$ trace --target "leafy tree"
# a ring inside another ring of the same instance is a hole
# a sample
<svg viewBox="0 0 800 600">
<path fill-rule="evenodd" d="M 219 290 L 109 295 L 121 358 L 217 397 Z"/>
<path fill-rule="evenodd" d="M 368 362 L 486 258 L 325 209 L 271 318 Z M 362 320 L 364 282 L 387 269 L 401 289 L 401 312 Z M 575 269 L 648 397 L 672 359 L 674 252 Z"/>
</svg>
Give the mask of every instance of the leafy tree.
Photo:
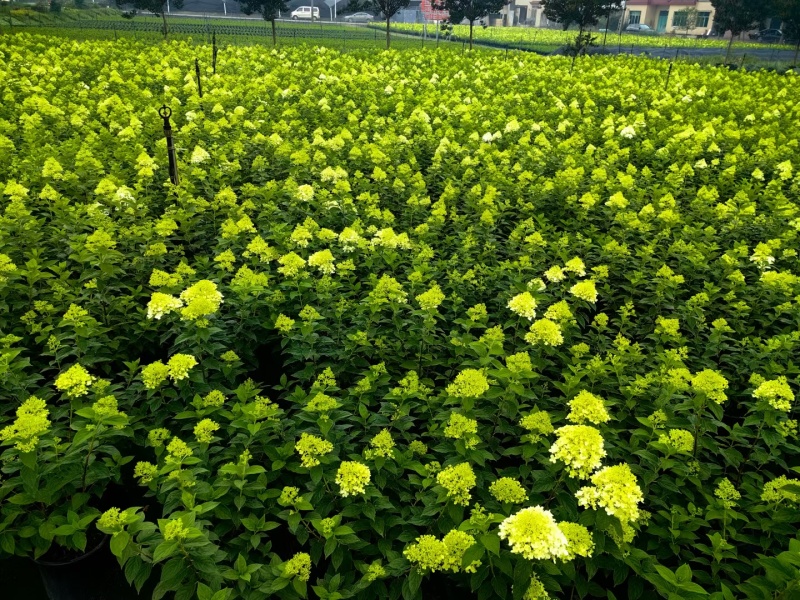
<svg viewBox="0 0 800 600">
<path fill-rule="evenodd" d="M 386 23 L 386 48 L 390 49 L 390 19 L 400 10 L 406 7 L 410 4 L 410 0 L 351 0 L 348 5 L 348 10 L 355 12 L 362 11 L 368 11 L 382 15 Z"/>
<path fill-rule="evenodd" d="M 580 17 L 579 8 L 580 1 L 576 0 L 545 0 L 543 4 L 545 16 L 550 20 L 560 23 L 565 32 L 573 22 L 577 22 Z"/>
<path fill-rule="evenodd" d="M 699 16 L 699 11 L 694 7 L 687 7 L 686 9 L 676 12 L 676 16 L 679 14 L 683 15 L 680 28 L 684 30 L 687 37 L 690 31 L 696 28 Z"/>
<path fill-rule="evenodd" d="M 490 14 L 498 12 L 508 3 L 508 0 L 443 0 L 434 5 L 437 10 L 447 10 L 449 13 L 449 21 L 454 24 L 458 24 L 466 18 L 469 23 L 469 46 L 471 50 L 473 46 L 473 29 L 475 21 L 486 17 Z"/>
<path fill-rule="evenodd" d="M 585 30 L 597 24 L 601 17 L 609 18 L 612 11 L 621 7 L 619 0 L 542 0 L 545 16 L 549 19 L 561 23 L 565 32 L 573 22 L 579 26 L 579 31 L 574 46 L 570 48 L 577 54 L 583 52 L 592 41 L 592 37 L 584 35 Z"/>
<path fill-rule="evenodd" d="M 572 23 L 578 24 L 580 30 L 579 35 L 586 29 L 597 24 L 600 18 L 608 15 L 611 11 L 620 7 L 620 0 L 542 0 L 543 7 L 545 16 L 550 20 L 560 22 L 565 32 Z"/>
<path fill-rule="evenodd" d="M 271 22 L 273 45 L 277 44 L 276 31 L 276 26 L 275 21 L 280 15 L 280 11 L 288 11 L 288 7 L 285 0 L 239 0 L 241 9 L 244 14 L 249 15 L 256 13 L 261 14 L 265 20 Z"/>
<path fill-rule="evenodd" d="M 734 39 L 744 32 L 755 28 L 759 28 L 761 24 L 771 11 L 770 0 L 711 0 L 712 5 L 715 9 L 715 23 L 722 32 L 731 31 L 731 37 L 727 49 L 725 61 L 727 62 Z"/>
<path fill-rule="evenodd" d="M 137 11 L 147 11 L 157 16 L 161 16 L 163 21 L 163 33 L 165 41 L 168 37 L 168 26 L 166 16 L 166 11 L 168 0 L 116 0 L 117 6 L 121 8 L 128 6 L 133 6 L 133 10 L 128 12 L 123 16 L 133 17 Z M 172 8 L 179 9 L 183 8 L 184 0 L 169 0 Z"/>
<path fill-rule="evenodd" d="M 782 19 L 783 23 L 782 28 L 785 36 L 796 41 L 795 54 L 793 64 L 797 66 L 798 54 L 800 51 L 800 0 L 774 0 L 776 13 Z"/>
</svg>

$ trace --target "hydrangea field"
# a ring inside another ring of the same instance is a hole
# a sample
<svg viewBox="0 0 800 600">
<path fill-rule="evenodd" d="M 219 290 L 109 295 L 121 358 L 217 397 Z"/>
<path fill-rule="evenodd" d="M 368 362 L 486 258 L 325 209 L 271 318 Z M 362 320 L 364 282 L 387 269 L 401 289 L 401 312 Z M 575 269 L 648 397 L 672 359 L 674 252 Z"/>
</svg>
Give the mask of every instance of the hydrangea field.
<svg viewBox="0 0 800 600">
<path fill-rule="evenodd" d="M 570 59 L 442 49 L 346 53 L 324 48 L 221 47 L 213 74 L 209 45 L 84 41 L 17 33 L 0 40 L 0 555 L 35 558 L 78 555 L 106 542 L 128 581 L 154 598 L 213 600 L 427 598 L 526 599 L 565 598 L 796 599 L 800 570 L 797 392 L 800 339 L 799 87 L 796 77 L 675 64 L 625 56 Z M 169 106 L 180 182 L 171 184 L 160 106 Z M 202 98 L 195 77 L 195 57 L 200 59 Z"/>
</svg>

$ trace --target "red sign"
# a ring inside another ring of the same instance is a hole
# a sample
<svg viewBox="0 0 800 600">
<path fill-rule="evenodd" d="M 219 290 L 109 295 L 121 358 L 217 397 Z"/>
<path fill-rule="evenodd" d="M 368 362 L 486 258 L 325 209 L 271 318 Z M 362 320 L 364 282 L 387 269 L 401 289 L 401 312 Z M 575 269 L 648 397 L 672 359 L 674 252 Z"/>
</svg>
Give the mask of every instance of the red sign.
<svg viewBox="0 0 800 600">
<path fill-rule="evenodd" d="M 435 10 L 432 5 L 433 4 L 432 0 L 421 0 L 421 6 L 420 8 L 426 20 L 435 21 L 441 21 L 449 19 L 449 12 L 444 10 Z"/>
</svg>

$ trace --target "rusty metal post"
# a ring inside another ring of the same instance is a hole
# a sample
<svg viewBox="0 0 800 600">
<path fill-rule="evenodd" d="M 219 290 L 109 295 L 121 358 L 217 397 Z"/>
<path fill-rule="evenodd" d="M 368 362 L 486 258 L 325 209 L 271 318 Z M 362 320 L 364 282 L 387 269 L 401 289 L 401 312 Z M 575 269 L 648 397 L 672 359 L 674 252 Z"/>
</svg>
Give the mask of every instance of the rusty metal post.
<svg viewBox="0 0 800 600">
<path fill-rule="evenodd" d="M 175 148 L 173 143 L 170 119 L 172 112 L 171 108 L 164 105 L 158 110 L 159 114 L 164 121 L 163 125 L 167 146 L 170 178 L 172 183 L 177 186 L 179 183 L 179 179 L 177 167 L 177 162 Z"/>
<path fill-rule="evenodd" d="M 199 62 L 197 58 L 195 58 L 195 70 L 197 82 L 198 90 L 199 97 L 202 98 L 203 96 L 202 88 L 200 71 Z"/>
</svg>

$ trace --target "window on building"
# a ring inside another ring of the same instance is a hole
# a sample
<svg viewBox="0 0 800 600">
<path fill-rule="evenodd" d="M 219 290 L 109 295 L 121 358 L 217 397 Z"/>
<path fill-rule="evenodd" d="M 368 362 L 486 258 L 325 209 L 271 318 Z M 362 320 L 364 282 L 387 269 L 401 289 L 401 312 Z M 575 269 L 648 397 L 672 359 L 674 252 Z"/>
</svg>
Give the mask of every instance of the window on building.
<svg viewBox="0 0 800 600">
<path fill-rule="evenodd" d="M 697 19 L 697 28 L 706 28 L 709 26 L 710 18 L 710 12 L 699 12 Z"/>
<path fill-rule="evenodd" d="M 686 11 L 680 11 L 674 13 L 673 17 L 673 21 L 672 23 L 673 27 L 685 28 L 687 24 L 687 17 L 688 15 Z"/>
<path fill-rule="evenodd" d="M 639 24 L 641 19 L 641 11 L 631 11 L 630 13 L 629 24 Z"/>
</svg>

